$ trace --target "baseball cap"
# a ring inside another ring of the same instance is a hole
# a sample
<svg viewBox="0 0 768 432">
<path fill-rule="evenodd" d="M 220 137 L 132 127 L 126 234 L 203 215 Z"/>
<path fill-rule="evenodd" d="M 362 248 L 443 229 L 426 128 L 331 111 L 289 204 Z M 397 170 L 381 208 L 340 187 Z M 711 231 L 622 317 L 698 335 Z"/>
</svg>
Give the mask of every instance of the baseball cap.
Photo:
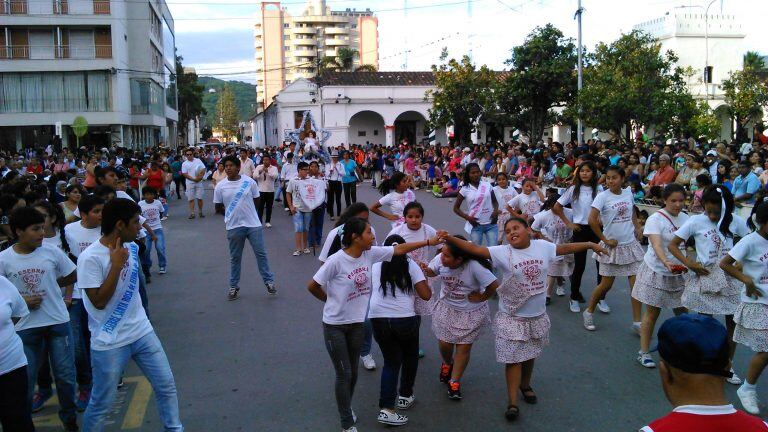
<svg viewBox="0 0 768 432">
<path fill-rule="evenodd" d="M 468 147 L 464 147 L 463 152 L 471 152 L 470 148 Z"/>
<path fill-rule="evenodd" d="M 707 150 L 706 156 L 713 156 L 717 157 L 718 155 L 716 151 L 714 150 L 709 150 L 708 152 Z"/>
<path fill-rule="evenodd" d="M 666 364 L 688 373 L 697 374 L 706 374 L 730 378 L 732 374 L 729 370 L 729 359 L 728 336 L 726 328 L 717 320 L 709 316 L 694 314 L 682 314 L 665 321 L 659 329 L 657 335 L 658 343 L 655 349 Z"/>
</svg>

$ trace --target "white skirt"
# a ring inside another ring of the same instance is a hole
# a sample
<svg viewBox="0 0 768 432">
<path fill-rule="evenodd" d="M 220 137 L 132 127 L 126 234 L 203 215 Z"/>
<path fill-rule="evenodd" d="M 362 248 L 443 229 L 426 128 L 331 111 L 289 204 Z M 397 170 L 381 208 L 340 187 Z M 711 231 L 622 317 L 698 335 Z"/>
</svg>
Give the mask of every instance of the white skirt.
<svg viewBox="0 0 768 432">
<path fill-rule="evenodd" d="M 740 303 L 734 315 L 734 320 L 736 324 L 733 336 L 733 340 L 738 343 L 747 346 L 755 352 L 768 352 L 768 305 L 760 303 Z"/>
<path fill-rule="evenodd" d="M 548 315 L 545 313 L 537 317 L 528 318 L 514 317 L 500 311 L 496 315 L 494 321 L 496 356 L 497 362 L 508 364 L 520 363 L 540 356 L 543 350 L 549 343 L 549 333 L 551 325 Z"/>
<path fill-rule="evenodd" d="M 734 315 L 740 303 L 740 294 L 743 284 L 725 274 L 717 264 L 707 268 L 711 273 L 707 276 L 699 276 L 692 271 L 684 275 L 685 283 L 685 290 L 681 298 L 682 305 L 691 311 L 703 314 L 718 315 Z"/>
<path fill-rule="evenodd" d="M 685 281 L 682 275 L 678 275 L 670 276 L 661 274 L 654 271 L 643 261 L 638 268 L 636 280 L 631 294 L 633 298 L 647 305 L 662 308 L 680 308 L 682 304 L 681 298 L 685 288 Z"/>
</svg>

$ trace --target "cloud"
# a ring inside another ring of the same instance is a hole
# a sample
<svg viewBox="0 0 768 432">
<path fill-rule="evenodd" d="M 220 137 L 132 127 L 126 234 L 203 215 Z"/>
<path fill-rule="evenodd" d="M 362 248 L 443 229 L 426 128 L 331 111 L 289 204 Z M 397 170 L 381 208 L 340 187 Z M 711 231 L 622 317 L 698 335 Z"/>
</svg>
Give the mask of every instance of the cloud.
<svg viewBox="0 0 768 432">
<path fill-rule="evenodd" d="M 255 69 L 253 32 L 248 29 L 229 29 L 212 32 L 193 32 L 179 34 L 176 39 L 178 52 L 184 57 L 184 64 L 211 63 L 222 63 L 251 60 L 250 68 Z"/>
</svg>

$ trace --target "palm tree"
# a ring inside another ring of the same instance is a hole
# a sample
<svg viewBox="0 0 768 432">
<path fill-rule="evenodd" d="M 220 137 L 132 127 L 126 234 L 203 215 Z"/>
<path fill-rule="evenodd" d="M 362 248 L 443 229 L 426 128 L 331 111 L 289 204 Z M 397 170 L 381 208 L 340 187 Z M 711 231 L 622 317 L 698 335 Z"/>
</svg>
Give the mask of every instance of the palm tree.
<svg viewBox="0 0 768 432">
<path fill-rule="evenodd" d="M 377 67 L 371 64 L 363 64 L 353 70 L 356 72 L 377 72 Z"/>
<path fill-rule="evenodd" d="M 764 69 L 765 65 L 763 59 L 759 53 L 753 51 L 749 51 L 744 54 L 743 59 L 743 70 L 749 70 L 758 71 Z"/>
</svg>

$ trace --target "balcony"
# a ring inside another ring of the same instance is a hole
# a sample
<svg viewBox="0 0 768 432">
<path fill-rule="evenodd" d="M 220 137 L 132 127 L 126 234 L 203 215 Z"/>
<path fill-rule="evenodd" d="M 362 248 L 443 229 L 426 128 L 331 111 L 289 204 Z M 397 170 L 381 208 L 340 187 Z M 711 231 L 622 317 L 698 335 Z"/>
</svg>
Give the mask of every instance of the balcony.
<svg viewBox="0 0 768 432">
<path fill-rule="evenodd" d="M 347 46 L 349 45 L 349 41 L 345 39 L 337 39 L 333 38 L 335 39 L 326 39 L 325 41 L 325 45 L 329 47 L 338 47 Z"/>
<path fill-rule="evenodd" d="M 349 34 L 349 29 L 345 27 L 344 28 L 340 27 L 325 27 L 324 30 L 325 34 L 330 35 L 345 35 Z"/>
<path fill-rule="evenodd" d="M 295 27 L 291 29 L 292 33 L 297 34 L 316 34 L 317 30 L 313 27 Z"/>
<path fill-rule="evenodd" d="M 0 0 L 0 15 L 107 15 L 111 14 L 110 0 Z"/>
<path fill-rule="evenodd" d="M 299 57 L 315 57 L 317 53 L 316 49 L 302 48 L 304 49 L 295 49 L 290 53 L 294 56 Z"/>
<path fill-rule="evenodd" d="M 32 45 L 18 45 L 12 46 L 0 47 L 0 59 L 13 60 L 39 60 L 72 59 L 76 60 L 83 59 L 112 59 L 112 45 L 76 46 Z"/>
</svg>

